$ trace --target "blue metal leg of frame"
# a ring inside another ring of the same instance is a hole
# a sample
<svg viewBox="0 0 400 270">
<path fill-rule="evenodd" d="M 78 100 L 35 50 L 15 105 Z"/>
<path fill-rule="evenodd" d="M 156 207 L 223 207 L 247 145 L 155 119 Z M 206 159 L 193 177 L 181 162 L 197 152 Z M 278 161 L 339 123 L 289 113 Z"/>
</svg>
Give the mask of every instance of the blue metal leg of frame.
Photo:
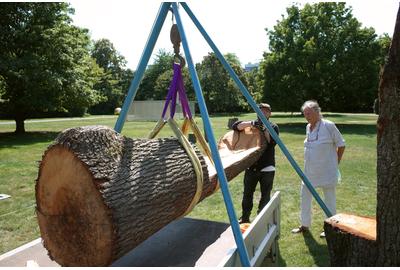
<svg viewBox="0 0 400 270">
<path fill-rule="evenodd" d="M 212 129 L 208 113 L 197 74 L 193 63 L 183 27 L 176 3 L 172 3 L 173 12 L 175 16 L 182 42 L 186 59 L 198 102 L 200 110 L 206 131 L 208 137 L 213 159 L 215 164 L 221 189 L 227 210 L 235 240 L 237 245 L 240 258 L 242 265 L 246 267 L 250 266 L 249 256 L 245 247 L 242 235 L 233 206 L 232 200 L 229 191 L 226 177 L 217 147 L 214 135 Z"/>
<path fill-rule="evenodd" d="M 332 214 L 320 197 L 310 182 L 307 177 L 300 168 L 274 130 L 269 123 L 264 115 L 255 102 L 246 88 L 215 45 L 186 3 L 182 2 L 181 4 L 187 13 L 203 36 L 215 53 L 218 58 L 235 82 L 251 106 L 256 112 L 264 124 L 275 141 L 279 146 L 297 173 L 299 175 L 322 209 L 329 218 Z"/>
<path fill-rule="evenodd" d="M 116 132 L 121 132 L 125 122 L 130 106 L 136 95 L 139 86 L 145 71 L 147 65 L 154 48 L 156 42 L 170 7 L 171 3 L 167 2 L 161 3 L 161 5 L 157 16 L 152 28 L 151 32 L 140 60 L 134 77 L 129 88 L 128 93 L 123 104 L 122 108 L 114 128 Z"/>
</svg>

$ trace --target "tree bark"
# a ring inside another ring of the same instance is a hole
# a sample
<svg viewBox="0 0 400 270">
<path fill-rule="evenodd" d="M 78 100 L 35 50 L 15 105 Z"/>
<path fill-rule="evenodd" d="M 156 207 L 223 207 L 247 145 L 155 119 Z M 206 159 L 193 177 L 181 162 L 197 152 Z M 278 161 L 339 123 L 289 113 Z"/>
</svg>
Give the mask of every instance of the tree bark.
<svg viewBox="0 0 400 270">
<path fill-rule="evenodd" d="M 21 134 L 25 133 L 24 120 L 23 118 L 18 118 L 18 116 L 15 120 L 16 124 L 16 128 L 15 133 L 17 134 Z"/>
<path fill-rule="evenodd" d="M 152 139 L 132 139 L 125 137 L 106 127 L 98 126 L 69 129 L 61 133 L 45 153 L 41 162 L 36 187 L 37 214 L 42 238 L 51 258 L 64 266 L 107 266 L 169 223 L 183 215 L 191 202 L 197 188 L 195 171 L 187 154 L 176 138 Z M 264 149 L 259 147 L 246 155 L 244 162 L 237 162 L 244 157 L 228 159 L 228 181 L 256 161 Z M 204 181 L 200 201 L 213 193 L 217 185 L 217 177 L 216 172 L 209 171 L 206 161 L 198 150 L 197 155 L 202 164 Z"/>
<path fill-rule="evenodd" d="M 400 202 L 400 7 L 399 9 L 393 36 L 389 52 L 388 62 L 384 67 L 381 77 L 379 88 L 379 105 L 380 111 L 378 119 L 377 150 L 377 234 L 377 239 L 379 250 L 379 255 L 377 259 L 377 265 L 382 266 L 400 266 L 400 212 L 399 208 Z"/>
</svg>

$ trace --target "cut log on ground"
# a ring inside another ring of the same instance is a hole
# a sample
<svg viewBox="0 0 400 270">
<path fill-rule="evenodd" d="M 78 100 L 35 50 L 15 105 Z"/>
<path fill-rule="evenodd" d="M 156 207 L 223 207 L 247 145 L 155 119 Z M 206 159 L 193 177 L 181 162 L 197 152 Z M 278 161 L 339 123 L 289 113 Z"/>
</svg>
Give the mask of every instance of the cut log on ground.
<svg viewBox="0 0 400 270">
<path fill-rule="evenodd" d="M 361 266 L 366 267 L 371 266 L 375 266 L 377 255 L 376 230 L 376 218 L 358 216 L 349 214 L 338 214 L 325 220 L 324 225 L 324 229 L 330 255 L 331 262 L 331 266 L 336 267 L 342 267 Z"/>
<path fill-rule="evenodd" d="M 121 135 L 108 127 L 100 126 L 90 126 L 69 129 L 61 133 L 45 153 L 40 164 L 36 188 L 37 215 L 42 238 L 51 258 L 63 266 L 107 266 L 125 254 L 169 223 L 183 215 L 190 204 L 197 189 L 195 170 L 187 153 L 176 138 L 148 139 L 131 139 Z M 236 147 L 228 143 L 238 137 L 237 131 L 220 142 L 221 148 L 229 148 L 223 161 L 229 180 L 254 163 L 260 156 L 264 148 L 264 141 L 259 132 L 254 131 L 243 137 L 244 141 L 251 139 L 243 144 L 236 142 Z M 212 165 L 196 150 L 203 169 L 203 185 L 200 201 L 213 193 L 217 185 L 217 175 Z"/>
</svg>

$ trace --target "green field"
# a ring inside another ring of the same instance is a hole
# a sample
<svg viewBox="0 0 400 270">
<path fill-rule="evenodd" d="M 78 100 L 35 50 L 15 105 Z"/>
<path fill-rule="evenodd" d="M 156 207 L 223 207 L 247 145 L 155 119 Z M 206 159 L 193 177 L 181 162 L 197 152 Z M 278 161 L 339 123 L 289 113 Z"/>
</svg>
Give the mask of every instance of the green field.
<svg viewBox="0 0 400 270">
<path fill-rule="evenodd" d="M 79 119 L 51 119 L 39 121 L 26 121 L 26 135 L 14 135 L 15 124 L 0 120 L 0 193 L 9 194 L 11 198 L 0 201 L 0 254 L 8 251 L 39 237 L 39 232 L 34 210 L 35 205 L 34 186 L 38 171 L 38 164 L 44 151 L 61 130 L 71 127 L 90 125 L 105 125 L 114 127 L 116 116 L 104 116 Z M 337 212 L 355 213 L 359 215 L 374 216 L 376 208 L 376 122 L 377 116 L 372 114 L 351 114 L 325 113 L 324 117 L 335 122 L 346 140 L 346 150 L 340 168 L 342 179 L 337 189 Z M 317 204 L 313 201 L 313 222 L 310 235 L 291 235 L 290 230 L 299 225 L 299 201 L 300 179 L 281 151 L 277 148 L 277 169 L 273 191 L 281 191 L 281 236 L 279 242 L 279 266 L 329 266 L 329 256 L 325 239 L 320 239 L 319 235 L 322 230 L 324 214 Z M 299 114 L 273 113 L 272 120 L 280 126 L 280 137 L 301 168 L 303 165 L 303 144 L 306 122 Z M 195 218 L 225 222 L 229 222 L 221 192 L 217 192 L 196 206 L 189 216 Z M 146 137 L 156 122 L 126 122 L 122 134 L 131 137 Z M 243 173 L 229 183 L 230 190 L 237 216 L 240 216 Z M 215 137 L 218 138 L 227 132 L 227 120 L 233 116 L 226 115 L 211 117 Z M 234 116 L 246 121 L 254 118 L 256 114 L 243 114 Z M 171 136 L 172 132 L 167 128 L 158 136 Z M 259 198 L 258 190 L 255 195 L 255 207 Z M 202 126 L 200 118 L 196 118 L 198 125 Z"/>
</svg>

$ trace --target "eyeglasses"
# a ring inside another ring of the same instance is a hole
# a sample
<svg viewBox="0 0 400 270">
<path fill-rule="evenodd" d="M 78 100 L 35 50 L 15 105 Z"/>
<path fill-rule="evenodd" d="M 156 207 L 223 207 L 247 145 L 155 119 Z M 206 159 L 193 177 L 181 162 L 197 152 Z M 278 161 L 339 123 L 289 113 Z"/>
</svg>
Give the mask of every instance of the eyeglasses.
<svg viewBox="0 0 400 270">
<path fill-rule="evenodd" d="M 312 138 L 310 137 L 311 131 L 307 134 L 307 142 L 313 142 L 318 140 L 319 131 L 321 123 L 320 121 L 316 131 L 316 135 L 315 138 Z"/>
</svg>

